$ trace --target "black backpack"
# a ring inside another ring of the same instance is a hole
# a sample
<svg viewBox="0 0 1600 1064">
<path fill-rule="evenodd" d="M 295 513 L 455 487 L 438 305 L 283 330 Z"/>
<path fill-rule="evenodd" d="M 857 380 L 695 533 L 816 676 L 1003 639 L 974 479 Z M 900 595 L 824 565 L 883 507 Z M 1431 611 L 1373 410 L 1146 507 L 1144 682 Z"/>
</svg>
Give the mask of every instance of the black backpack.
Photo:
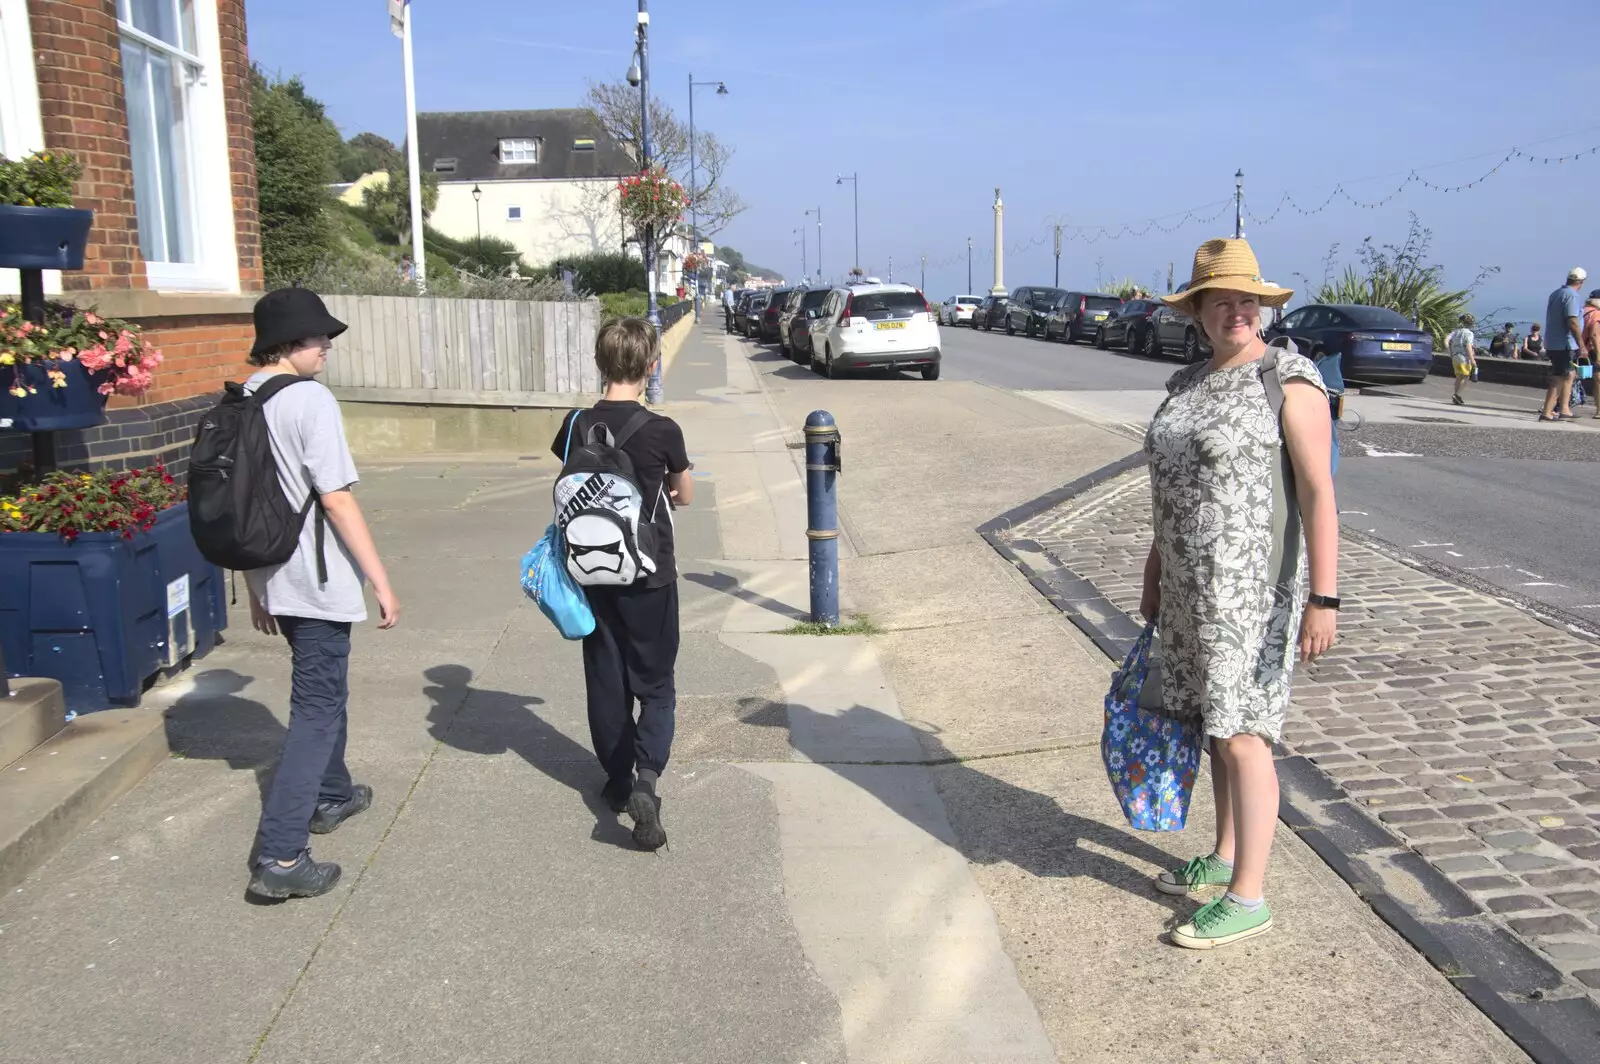
<svg viewBox="0 0 1600 1064">
<path fill-rule="evenodd" d="M 282 489 L 263 406 L 286 387 L 313 379 L 288 373 L 273 376 L 250 393 L 238 382 L 227 382 L 223 399 L 202 418 L 197 429 L 188 471 L 188 507 L 192 535 L 202 556 L 214 564 L 233 570 L 247 571 L 287 562 L 294 555 L 304 523 L 313 506 L 317 509 L 316 539 L 318 580 L 325 584 L 327 577 L 324 550 L 324 513 L 314 489 L 302 509 L 296 510 Z"/>
</svg>

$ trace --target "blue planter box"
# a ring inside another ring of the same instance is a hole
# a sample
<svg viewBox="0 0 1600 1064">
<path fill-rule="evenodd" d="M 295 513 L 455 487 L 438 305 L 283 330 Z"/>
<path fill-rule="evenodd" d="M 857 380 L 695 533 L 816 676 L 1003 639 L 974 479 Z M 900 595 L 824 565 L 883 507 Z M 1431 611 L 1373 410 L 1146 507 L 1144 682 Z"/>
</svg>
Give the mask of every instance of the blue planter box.
<svg viewBox="0 0 1600 1064">
<path fill-rule="evenodd" d="M 209 652 L 227 623 L 226 589 L 222 571 L 201 558 L 191 536 L 186 502 L 160 513 L 152 529 L 125 540 L 115 533 L 85 533 L 71 544 L 50 533 L 0 533 L 0 645 L 9 675 L 55 678 L 62 683 L 68 709 L 79 713 L 138 703 L 148 680 L 161 670 Z"/>
<path fill-rule="evenodd" d="M 67 208 L 47 208 L 0 204 L 0 267 L 30 269 L 81 270 L 93 215 L 91 210 Z"/>
<path fill-rule="evenodd" d="M 104 423 L 107 397 L 98 392 L 99 385 L 109 377 L 109 370 L 91 375 L 77 360 L 52 362 L 49 366 L 35 363 L 0 368 L 0 431 L 51 431 L 90 428 Z M 47 369 L 59 369 L 66 375 L 67 388 L 53 388 L 48 376 Z M 9 390 L 20 380 L 21 384 L 34 386 L 36 393 L 21 397 L 13 396 Z"/>
</svg>

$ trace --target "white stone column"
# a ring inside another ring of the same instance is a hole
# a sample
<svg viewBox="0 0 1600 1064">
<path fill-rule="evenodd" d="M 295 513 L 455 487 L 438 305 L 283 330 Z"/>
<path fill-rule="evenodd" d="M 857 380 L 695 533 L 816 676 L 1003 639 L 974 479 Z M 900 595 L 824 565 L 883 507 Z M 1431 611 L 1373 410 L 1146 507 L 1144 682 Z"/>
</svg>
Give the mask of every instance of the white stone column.
<svg viewBox="0 0 1600 1064">
<path fill-rule="evenodd" d="M 1003 203 L 1001 197 L 1001 189 L 996 187 L 993 207 L 994 215 L 994 276 L 993 285 L 989 292 L 993 295 L 1007 295 L 1003 279 Z"/>
</svg>

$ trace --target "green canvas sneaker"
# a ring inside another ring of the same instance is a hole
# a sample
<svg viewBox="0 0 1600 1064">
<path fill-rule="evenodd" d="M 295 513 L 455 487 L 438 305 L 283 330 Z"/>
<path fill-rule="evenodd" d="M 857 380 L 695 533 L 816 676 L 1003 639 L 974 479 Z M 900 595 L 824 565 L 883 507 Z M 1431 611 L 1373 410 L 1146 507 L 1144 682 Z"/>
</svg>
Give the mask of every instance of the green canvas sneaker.
<svg viewBox="0 0 1600 1064">
<path fill-rule="evenodd" d="M 1265 902 L 1255 910 L 1248 910 L 1224 896 L 1211 902 L 1196 911 L 1190 922 L 1179 927 L 1172 934 L 1173 943 L 1186 949 L 1206 950 L 1228 945 L 1269 931 L 1273 922 L 1270 910 Z"/>
<path fill-rule="evenodd" d="M 1193 859 L 1178 869 L 1160 873 L 1154 881 L 1156 888 L 1164 894 L 1183 895 L 1208 887 L 1229 885 L 1232 875 L 1232 869 L 1213 853 Z"/>
</svg>

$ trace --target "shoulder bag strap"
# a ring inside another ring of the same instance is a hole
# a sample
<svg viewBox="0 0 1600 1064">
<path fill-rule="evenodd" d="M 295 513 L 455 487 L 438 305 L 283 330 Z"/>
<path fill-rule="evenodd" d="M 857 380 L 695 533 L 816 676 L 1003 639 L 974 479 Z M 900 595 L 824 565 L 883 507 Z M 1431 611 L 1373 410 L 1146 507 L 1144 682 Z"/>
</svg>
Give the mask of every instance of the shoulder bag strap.
<svg viewBox="0 0 1600 1064">
<path fill-rule="evenodd" d="M 580 410 L 574 410 L 568 420 L 566 436 L 562 457 L 565 464 L 570 455 L 570 449 L 573 432 L 583 412 Z"/>
<path fill-rule="evenodd" d="M 621 449 L 629 439 L 652 418 L 652 414 L 646 410 L 640 410 L 630 417 L 616 434 L 612 445 Z"/>
</svg>

